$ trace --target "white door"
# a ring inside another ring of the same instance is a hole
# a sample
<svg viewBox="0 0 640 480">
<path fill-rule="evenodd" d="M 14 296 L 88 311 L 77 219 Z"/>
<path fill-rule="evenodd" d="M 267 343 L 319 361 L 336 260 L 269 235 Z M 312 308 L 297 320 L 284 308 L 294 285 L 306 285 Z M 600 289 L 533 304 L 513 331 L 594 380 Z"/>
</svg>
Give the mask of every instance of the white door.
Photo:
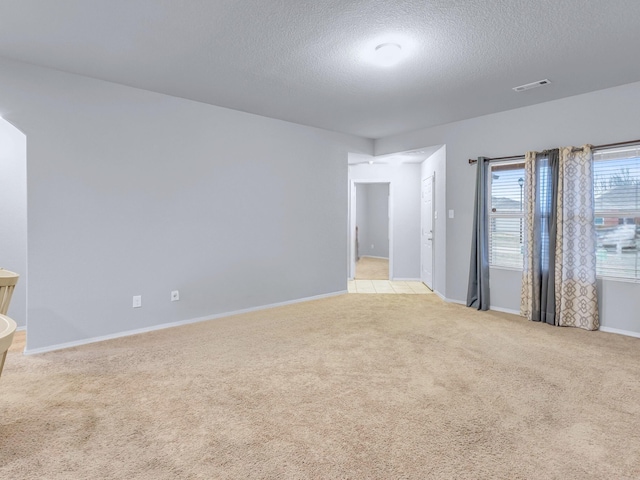
<svg viewBox="0 0 640 480">
<path fill-rule="evenodd" d="M 433 196 L 434 176 L 430 176 L 422 180 L 422 188 L 421 193 L 422 197 L 421 210 L 421 280 L 431 289 L 433 289 Z"/>
</svg>

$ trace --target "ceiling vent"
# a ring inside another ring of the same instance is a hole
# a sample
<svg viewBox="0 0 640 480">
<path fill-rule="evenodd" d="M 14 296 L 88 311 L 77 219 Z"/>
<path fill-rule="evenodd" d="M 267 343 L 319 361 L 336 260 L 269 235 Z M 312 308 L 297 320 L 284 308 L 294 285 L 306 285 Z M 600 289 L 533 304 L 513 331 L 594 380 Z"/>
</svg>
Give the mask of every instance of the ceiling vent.
<svg viewBox="0 0 640 480">
<path fill-rule="evenodd" d="M 517 92 L 521 92 L 542 86 L 547 85 L 551 83 L 549 79 L 546 79 L 542 80 L 523 85 L 519 86 L 513 88 L 513 90 Z"/>
</svg>

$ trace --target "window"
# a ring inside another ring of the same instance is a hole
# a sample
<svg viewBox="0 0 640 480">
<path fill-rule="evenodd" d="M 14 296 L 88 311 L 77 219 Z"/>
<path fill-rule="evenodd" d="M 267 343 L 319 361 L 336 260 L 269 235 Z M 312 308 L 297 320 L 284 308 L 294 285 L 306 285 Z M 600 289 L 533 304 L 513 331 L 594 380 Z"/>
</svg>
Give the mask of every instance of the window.
<svg viewBox="0 0 640 480">
<path fill-rule="evenodd" d="M 594 150 L 594 180 L 595 224 L 597 236 L 597 276 L 640 281 L 640 144 L 629 146 Z M 523 269 L 523 244 L 524 216 L 523 207 L 524 159 L 515 159 L 489 165 L 489 263 L 491 267 Z M 544 188 L 548 168 L 544 160 L 540 164 L 540 190 L 537 195 L 542 199 L 549 195 L 548 188 Z M 548 211 L 541 207 L 541 221 L 548 221 Z M 543 256 L 549 239 L 543 238 Z"/>
<path fill-rule="evenodd" d="M 493 267 L 500 267 L 522 269 L 523 265 L 523 219 L 524 215 L 523 204 L 524 170 L 524 161 L 522 158 L 498 163 L 489 164 L 489 189 L 490 194 L 489 211 L 489 264 Z"/>
<path fill-rule="evenodd" d="M 595 221 L 597 236 L 597 253 L 596 258 L 597 274 L 601 276 L 640 280 L 640 144 L 628 147 L 601 149 L 594 152 L 594 177 Z"/>
</svg>

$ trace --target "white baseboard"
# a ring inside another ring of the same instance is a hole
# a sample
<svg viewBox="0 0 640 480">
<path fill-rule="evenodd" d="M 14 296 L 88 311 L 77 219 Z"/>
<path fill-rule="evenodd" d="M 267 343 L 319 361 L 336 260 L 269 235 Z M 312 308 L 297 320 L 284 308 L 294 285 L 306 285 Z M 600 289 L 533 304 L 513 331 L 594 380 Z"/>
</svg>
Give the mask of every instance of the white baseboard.
<svg viewBox="0 0 640 480">
<path fill-rule="evenodd" d="M 489 310 L 507 313 L 516 315 L 520 315 L 520 312 L 515 310 L 499 307 L 490 306 Z M 440 292 L 434 291 L 437 295 L 445 301 L 449 303 L 453 303 L 462 305 L 466 306 L 466 301 L 449 298 L 444 297 Z"/>
<path fill-rule="evenodd" d="M 369 258 L 382 259 L 387 260 L 390 258 L 386 257 L 377 256 L 369 255 L 361 255 L 360 258 Z"/>
<path fill-rule="evenodd" d="M 417 282 L 421 282 L 423 281 L 419 278 L 402 278 L 394 277 L 390 280 L 393 281 L 410 281 Z"/>
<path fill-rule="evenodd" d="M 223 318 L 231 316 L 300 303 L 347 294 L 346 290 L 340 291 L 271 304 L 195 318 L 137 329 L 75 341 L 58 344 L 46 347 L 24 350 L 24 355 L 33 355 L 58 350 L 130 336 L 184 325 Z M 638 338 L 640 338 L 640 332 L 631 331 L 601 326 L 599 330 L 603 332 L 623 335 Z M 466 305 L 466 301 L 448 298 L 435 289 L 433 292 L 445 302 L 457 304 Z M 520 312 L 509 309 L 497 307 L 491 307 L 492 310 L 519 315 Z M 18 331 L 26 330 L 26 326 L 21 326 L 16 329 Z"/>
<path fill-rule="evenodd" d="M 640 338 L 640 332 L 637 332 L 619 329 L 600 326 L 599 330 L 603 332 L 618 334 L 633 337 Z"/>
<path fill-rule="evenodd" d="M 490 310 L 507 313 L 516 315 L 520 316 L 520 311 L 499 307 L 490 306 Z"/>
<path fill-rule="evenodd" d="M 170 328 L 211 320 L 247 313 L 300 303 L 347 294 L 346 290 L 341 291 L 271 304 L 227 312 L 163 324 L 101 336 L 69 342 L 54 345 L 45 347 L 24 350 L 24 355 L 32 355 L 84 345 L 109 340 Z"/>
<path fill-rule="evenodd" d="M 458 304 L 466 306 L 466 301 L 459 300 L 450 298 L 447 298 L 439 294 L 446 302 L 451 303 Z"/>
<path fill-rule="evenodd" d="M 16 331 L 22 331 L 26 330 L 26 326 L 18 326 L 16 329 Z"/>
<path fill-rule="evenodd" d="M 442 300 L 449 303 L 455 303 L 445 297 L 444 294 L 443 294 L 437 290 L 433 290 L 433 294 L 434 293 Z"/>
</svg>

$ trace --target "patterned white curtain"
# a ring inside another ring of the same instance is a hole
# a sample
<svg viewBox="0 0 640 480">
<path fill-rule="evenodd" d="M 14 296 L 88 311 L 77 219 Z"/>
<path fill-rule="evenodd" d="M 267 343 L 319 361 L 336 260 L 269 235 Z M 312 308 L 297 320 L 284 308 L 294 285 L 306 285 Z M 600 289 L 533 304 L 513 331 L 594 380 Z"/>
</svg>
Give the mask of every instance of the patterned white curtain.
<svg viewBox="0 0 640 480">
<path fill-rule="evenodd" d="M 578 148 L 568 147 L 540 153 L 528 152 L 525 157 L 524 208 L 524 260 L 522 281 L 521 314 L 530 320 L 544 322 L 560 326 L 570 326 L 593 330 L 599 329 L 596 283 L 596 237 L 594 219 L 593 173 L 593 159 L 591 147 Z"/>
<path fill-rule="evenodd" d="M 558 187 L 557 228 L 555 264 L 556 321 L 559 326 L 571 326 L 591 330 L 598 330 L 599 324 L 596 284 L 596 235 L 594 222 L 593 157 L 591 145 L 578 149 L 567 147 L 561 149 Z"/>
<path fill-rule="evenodd" d="M 534 309 L 534 256 L 533 252 L 534 240 L 534 222 L 536 195 L 536 152 L 527 152 L 525 158 L 525 172 L 523 188 L 524 214 L 523 240 L 524 252 L 524 260 L 522 280 L 521 301 L 521 315 L 527 318 L 528 320 L 532 320 L 532 313 Z"/>
</svg>

